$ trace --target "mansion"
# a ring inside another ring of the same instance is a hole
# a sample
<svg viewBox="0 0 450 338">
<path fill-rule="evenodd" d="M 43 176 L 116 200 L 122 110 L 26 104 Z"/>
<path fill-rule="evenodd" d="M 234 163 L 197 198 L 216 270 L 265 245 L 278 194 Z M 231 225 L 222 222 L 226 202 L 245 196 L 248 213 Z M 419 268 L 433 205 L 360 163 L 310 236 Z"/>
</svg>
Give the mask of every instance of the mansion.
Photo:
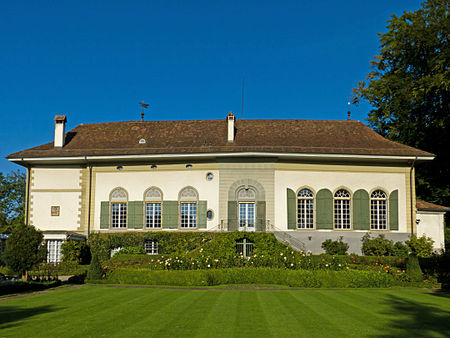
<svg viewBox="0 0 450 338">
<path fill-rule="evenodd" d="M 27 168 L 26 222 L 43 231 L 53 261 L 60 260 L 60 241 L 71 239 L 82 240 L 93 232 L 153 231 L 262 231 L 275 233 L 278 239 L 314 253 L 322 253 L 321 244 L 326 239 L 341 239 L 350 245 L 349 252 L 360 253 L 362 236 L 368 232 L 373 235 L 382 234 L 395 241 L 408 239 L 410 235 L 431 235 L 436 249 L 443 249 L 443 214 L 449 209 L 423 202 L 420 206 L 415 198 L 414 170 L 416 165 L 434 158 L 434 154 L 387 140 L 359 121 L 297 120 L 239 120 L 231 113 L 223 120 L 176 121 L 140 121 L 82 124 L 65 133 L 66 115 L 55 116 L 55 141 L 9 155 L 7 159 Z"/>
</svg>

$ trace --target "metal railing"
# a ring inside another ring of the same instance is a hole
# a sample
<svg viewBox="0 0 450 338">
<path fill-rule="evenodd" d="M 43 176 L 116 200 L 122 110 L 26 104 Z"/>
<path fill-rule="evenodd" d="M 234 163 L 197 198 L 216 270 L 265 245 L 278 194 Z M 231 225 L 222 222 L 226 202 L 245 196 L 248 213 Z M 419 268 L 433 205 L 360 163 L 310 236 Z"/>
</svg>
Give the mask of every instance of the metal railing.
<svg viewBox="0 0 450 338">
<path fill-rule="evenodd" d="M 292 248 L 297 251 L 306 251 L 306 247 L 304 243 L 301 241 L 290 235 L 287 231 L 283 230 L 280 229 L 273 225 L 272 224 L 273 229 L 272 231 L 279 241 L 286 245 L 291 247 Z"/>
</svg>

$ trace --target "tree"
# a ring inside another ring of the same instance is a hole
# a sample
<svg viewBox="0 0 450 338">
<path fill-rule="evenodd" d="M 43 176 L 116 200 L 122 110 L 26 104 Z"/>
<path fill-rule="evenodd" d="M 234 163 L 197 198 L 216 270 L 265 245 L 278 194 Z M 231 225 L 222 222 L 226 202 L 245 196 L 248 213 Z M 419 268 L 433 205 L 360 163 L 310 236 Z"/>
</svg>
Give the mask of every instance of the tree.
<svg viewBox="0 0 450 338">
<path fill-rule="evenodd" d="M 24 223 L 24 210 L 26 178 L 25 174 L 19 171 L 9 173 L 5 176 L 0 171 L 0 232 L 10 232 L 13 226 L 15 225 Z"/>
<path fill-rule="evenodd" d="M 387 26 L 388 31 L 380 34 L 380 53 L 371 63 L 374 69 L 367 77 L 367 81 L 361 81 L 353 91 L 353 102 L 357 103 L 364 99 L 373 107 L 368 116 L 368 122 L 375 131 L 392 140 L 434 153 L 436 157 L 432 162 L 418 165 L 416 173 L 417 183 L 417 195 L 424 200 L 445 205 L 450 205 L 450 94 L 450 52 L 449 39 L 450 33 L 449 4 L 448 0 L 429 0 L 422 3 L 422 8 L 412 12 L 405 12 L 399 17 L 393 15 Z"/>
<path fill-rule="evenodd" d="M 2 259 L 10 269 L 17 273 L 22 275 L 26 279 L 27 275 L 27 271 L 31 269 L 36 264 L 40 262 L 45 258 L 46 250 L 42 244 L 43 234 L 32 226 L 28 225 L 20 224 L 15 226 L 6 242 L 6 246 L 2 255 Z"/>
</svg>

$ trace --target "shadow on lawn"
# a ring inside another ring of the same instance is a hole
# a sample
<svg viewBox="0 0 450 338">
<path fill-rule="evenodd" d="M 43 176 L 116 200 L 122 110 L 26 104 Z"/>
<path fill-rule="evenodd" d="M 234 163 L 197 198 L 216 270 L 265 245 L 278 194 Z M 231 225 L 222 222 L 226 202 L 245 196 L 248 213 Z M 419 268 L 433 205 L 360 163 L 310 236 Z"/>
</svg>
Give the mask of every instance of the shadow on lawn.
<svg viewBox="0 0 450 338">
<path fill-rule="evenodd" d="M 397 296 L 393 296 L 386 299 L 391 307 L 390 315 L 393 321 L 382 329 L 385 333 L 375 336 L 380 337 L 404 337 L 408 336 L 415 337 L 421 336 L 425 337 L 438 335 L 450 337 L 450 311 L 444 310 L 438 307 L 429 305 L 419 302 L 408 300 Z M 443 297 L 449 297 L 444 294 Z M 429 295 L 434 297 L 434 294 Z"/>
<path fill-rule="evenodd" d="M 18 325 L 18 323 L 15 323 L 27 318 L 37 315 L 50 312 L 56 311 L 62 309 L 57 307 L 46 305 L 48 306 L 42 306 L 30 308 L 24 308 L 8 306 L 0 306 L 0 329 L 4 329 Z"/>
</svg>

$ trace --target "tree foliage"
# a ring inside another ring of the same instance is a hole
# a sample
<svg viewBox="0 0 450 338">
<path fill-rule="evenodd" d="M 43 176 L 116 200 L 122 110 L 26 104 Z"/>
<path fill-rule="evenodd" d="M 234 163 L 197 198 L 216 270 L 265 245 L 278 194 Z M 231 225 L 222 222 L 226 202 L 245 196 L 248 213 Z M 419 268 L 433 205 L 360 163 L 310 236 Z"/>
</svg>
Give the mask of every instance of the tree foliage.
<svg viewBox="0 0 450 338">
<path fill-rule="evenodd" d="M 362 100 L 367 101 L 373 107 L 368 116 L 368 122 L 374 130 L 392 140 L 434 153 L 436 157 L 434 161 L 420 165 L 417 169 L 417 193 L 420 198 L 440 204 L 450 205 L 450 115 L 449 111 L 450 83 L 450 54 L 449 39 L 450 33 L 449 4 L 448 0 L 429 0 L 422 3 L 422 8 L 412 12 L 405 12 L 399 17 L 394 15 L 389 19 L 386 33 L 380 33 L 380 52 L 371 63 L 374 70 L 368 74 L 367 81 L 360 81 L 354 91 L 353 101 L 357 103 Z"/>
<path fill-rule="evenodd" d="M 25 275 L 26 271 L 30 270 L 34 265 L 42 261 L 45 257 L 46 252 L 45 248 L 42 244 L 43 236 L 41 232 L 37 230 L 32 226 L 20 224 L 14 227 L 6 243 L 5 249 L 2 255 L 2 259 L 11 270 L 22 275 Z"/>
<path fill-rule="evenodd" d="M 26 183 L 26 175 L 19 171 L 9 173 L 5 176 L 0 171 L 0 232 L 10 232 L 13 226 L 19 224 L 23 224 L 24 220 L 25 189 Z"/>
</svg>

